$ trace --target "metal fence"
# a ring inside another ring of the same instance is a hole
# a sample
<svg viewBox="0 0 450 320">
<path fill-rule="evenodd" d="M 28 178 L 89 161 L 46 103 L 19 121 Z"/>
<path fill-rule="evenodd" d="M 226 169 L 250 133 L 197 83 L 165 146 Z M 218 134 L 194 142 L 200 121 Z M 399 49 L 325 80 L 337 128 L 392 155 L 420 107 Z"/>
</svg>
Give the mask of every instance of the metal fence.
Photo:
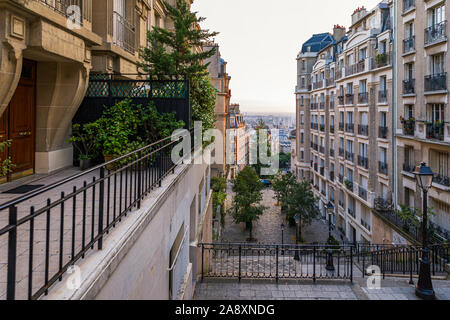
<svg viewBox="0 0 450 320">
<path fill-rule="evenodd" d="M 32 192 L 0 205 L 0 265 L 0 299 L 36 299 L 45 294 L 54 283 L 61 280 L 67 270 L 96 246 L 101 251 L 105 235 L 131 211 L 139 208 L 143 199 L 154 189 L 160 187 L 163 179 L 175 171 L 177 165 L 171 161 L 171 150 L 179 141 L 172 141 L 170 137 L 154 143 L 116 159 Z M 190 137 L 192 144 L 193 134 L 191 130 Z"/>
<path fill-rule="evenodd" d="M 284 279 L 311 279 L 315 281 L 319 279 L 348 279 L 353 282 L 353 260 L 354 246 L 348 245 L 335 246 L 323 245 L 278 245 L 256 244 L 239 244 L 224 243 L 220 244 L 201 244 L 202 258 L 202 279 L 207 278 L 237 278 L 239 281 L 243 279 Z"/>
</svg>

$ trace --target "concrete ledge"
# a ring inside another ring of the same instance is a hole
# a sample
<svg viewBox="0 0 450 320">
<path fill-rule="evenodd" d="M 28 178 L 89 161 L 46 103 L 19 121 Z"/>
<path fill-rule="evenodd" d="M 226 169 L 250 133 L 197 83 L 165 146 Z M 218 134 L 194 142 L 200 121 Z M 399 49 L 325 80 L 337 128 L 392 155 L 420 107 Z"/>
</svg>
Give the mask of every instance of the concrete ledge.
<svg viewBox="0 0 450 320">
<path fill-rule="evenodd" d="M 47 152 L 35 152 L 35 170 L 37 174 L 47 174 L 65 168 L 73 166 L 73 147 Z"/>
<path fill-rule="evenodd" d="M 89 252 L 83 260 L 79 260 L 76 265 L 80 268 L 81 273 L 80 278 L 80 287 L 73 289 L 73 275 L 66 277 L 49 290 L 49 295 L 41 298 L 44 300 L 88 300 L 95 299 L 98 294 L 111 276 L 115 270 L 145 229 L 150 223 L 166 200 L 166 196 L 186 174 L 192 165 L 181 165 L 175 169 L 175 174 L 170 175 L 163 180 L 162 187 L 154 190 L 142 203 L 141 209 L 130 213 L 105 237 L 103 250 L 93 250 Z"/>
</svg>

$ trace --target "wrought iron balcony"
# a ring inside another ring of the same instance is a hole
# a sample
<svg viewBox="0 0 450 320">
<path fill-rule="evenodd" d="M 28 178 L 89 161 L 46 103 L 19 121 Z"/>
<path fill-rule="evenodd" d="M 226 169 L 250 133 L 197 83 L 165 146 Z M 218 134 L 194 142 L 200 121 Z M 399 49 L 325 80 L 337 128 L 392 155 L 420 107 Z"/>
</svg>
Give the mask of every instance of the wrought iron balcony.
<svg viewBox="0 0 450 320">
<path fill-rule="evenodd" d="M 349 215 L 353 217 L 354 218 L 356 218 L 355 210 L 352 208 L 348 208 L 348 210 L 347 210 Z"/>
<path fill-rule="evenodd" d="M 354 153 L 347 151 L 345 153 L 345 159 L 349 161 L 354 162 Z"/>
<path fill-rule="evenodd" d="M 344 176 L 341 174 L 340 173 L 338 179 L 341 184 L 345 183 L 344 182 Z"/>
<path fill-rule="evenodd" d="M 386 139 L 387 139 L 388 135 L 388 129 L 389 131 L 388 127 L 384 126 L 379 126 L 379 138 Z"/>
<path fill-rule="evenodd" d="M 357 64 L 353 64 L 353 65 L 346 66 L 345 69 L 345 75 L 346 77 L 354 74 L 357 73 Z"/>
<path fill-rule="evenodd" d="M 113 12 L 113 43 L 119 47 L 132 54 L 136 53 L 135 52 L 135 27 L 124 17 L 122 17 L 118 12 Z"/>
<path fill-rule="evenodd" d="M 405 54 L 411 52 L 415 50 L 415 36 L 413 36 L 409 38 L 403 40 L 403 53 Z"/>
<path fill-rule="evenodd" d="M 367 201 L 367 191 L 364 187 L 360 186 L 359 187 L 359 191 L 358 193 L 359 197 Z"/>
<path fill-rule="evenodd" d="M 353 192 L 354 188 L 354 186 L 353 181 L 347 180 L 345 180 L 344 183 L 347 189 Z"/>
<path fill-rule="evenodd" d="M 368 92 L 360 92 L 358 95 L 358 103 L 360 104 L 364 104 L 368 102 Z"/>
<path fill-rule="evenodd" d="M 357 67 L 357 73 L 359 73 L 364 72 L 366 68 L 365 67 L 366 63 L 365 65 L 365 60 L 362 60 L 358 62 Z"/>
<path fill-rule="evenodd" d="M 344 157 L 345 152 L 343 148 L 339 148 L 339 155 L 340 157 Z"/>
<path fill-rule="evenodd" d="M 430 92 L 430 91 L 434 91 L 447 90 L 447 73 L 442 73 L 440 74 L 436 74 L 425 76 L 425 91 Z"/>
<path fill-rule="evenodd" d="M 330 149 L 330 157 L 334 157 L 335 155 L 335 150 L 334 149 Z"/>
<path fill-rule="evenodd" d="M 415 135 L 415 120 L 404 120 L 402 121 L 403 127 L 403 133 L 404 135 L 413 136 Z"/>
<path fill-rule="evenodd" d="M 369 126 L 367 125 L 358 125 L 358 133 L 359 135 L 368 136 L 369 134 Z"/>
<path fill-rule="evenodd" d="M 450 178 L 447 176 L 439 174 L 436 174 L 433 179 L 433 182 L 447 187 L 450 187 Z"/>
<path fill-rule="evenodd" d="M 345 99 L 345 103 L 348 105 L 353 105 L 354 103 L 354 95 L 352 94 L 346 94 Z"/>
<path fill-rule="evenodd" d="M 378 102 L 381 103 L 386 103 L 387 101 L 387 90 L 380 90 L 379 93 L 378 98 Z"/>
<path fill-rule="evenodd" d="M 405 12 L 409 10 L 415 6 L 415 1 L 413 0 L 403 0 L 403 12 Z"/>
<path fill-rule="evenodd" d="M 379 169 L 378 171 L 383 174 L 387 175 L 388 173 L 388 164 L 386 162 L 380 161 L 379 162 Z"/>
<path fill-rule="evenodd" d="M 352 123 L 347 123 L 345 126 L 346 132 L 350 133 L 354 133 L 354 124 Z"/>
<path fill-rule="evenodd" d="M 415 92 L 415 79 L 408 79 L 403 81 L 403 94 L 414 94 Z"/>
<path fill-rule="evenodd" d="M 72 14 L 68 10 L 70 6 L 77 6 L 80 8 L 80 12 L 81 16 L 79 21 L 82 26 L 83 20 L 83 11 L 84 13 L 83 6 L 83 0 L 38 0 L 38 2 L 42 4 L 63 16 L 67 18 L 73 18 Z"/>
<path fill-rule="evenodd" d="M 341 122 L 339 124 L 339 129 L 340 131 L 344 131 L 344 124 L 345 123 Z"/>
<path fill-rule="evenodd" d="M 358 165 L 367 169 L 368 169 L 369 165 L 369 161 L 367 157 L 361 156 L 359 154 L 358 159 Z"/>
<path fill-rule="evenodd" d="M 338 96 L 338 101 L 339 105 L 344 105 L 344 96 Z"/>
<path fill-rule="evenodd" d="M 444 21 L 437 24 L 431 26 L 425 29 L 425 45 L 430 44 L 431 44 L 444 40 L 446 40 L 446 29 L 447 21 Z"/>
<path fill-rule="evenodd" d="M 334 133 L 335 132 L 333 124 L 331 127 L 330 125 L 330 133 Z"/>
<path fill-rule="evenodd" d="M 384 67 L 392 64 L 392 54 L 390 53 L 379 53 L 373 58 L 371 58 L 371 70 Z"/>
<path fill-rule="evenodd" d="M 415 171 L 416 167 L 413 165 L 408 163 L 404 163 L 403 166 L 403 171 L 410 173 L 416 172 Z"/>
<path fill-rule="evenodd" d="M 427 123 L 426 126 L 427 139 L 434 139 L 443 141 L 444 139 L 444 124 L 442 123 L 435 123 L 433 124 Z"/>
</svg>

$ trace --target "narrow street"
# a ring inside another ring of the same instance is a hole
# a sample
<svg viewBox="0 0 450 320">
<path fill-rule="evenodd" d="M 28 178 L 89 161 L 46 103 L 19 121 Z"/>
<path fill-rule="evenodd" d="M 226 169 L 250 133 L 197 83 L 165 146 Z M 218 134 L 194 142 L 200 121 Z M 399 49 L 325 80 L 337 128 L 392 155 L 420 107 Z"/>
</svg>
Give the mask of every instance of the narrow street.
<svg viewBox="0 0 450 320">
<path fill-rule="evenodd" d="M 258 243 L 271 244 L 280 244 L 283 242 L 287 244 L 295 244 L 295 227 L 290 227 L 286 221 L 285 216 L 281 214 L 281 207 L 276 205 L 275 195 L 272 189 L 268 188 L 263 190 L 263 199 L 261 204 L 267 208 L 258 221 L 254 222 L 253 227 L 253 236 Z M 328 237 L 328 223 L 322 220 L 314 220 L 311 225 L 303 226 L 302 236 L 306 243 L 325 243 Z M 245 242 L 249 235 L 248 231 L 243 224 L 235 224 L 231 215 L 227 214 L 225 220 L 225 227 L 222 233 L 222 242 Z M 232 206 L 232 199 L 233 195 L 231 183 L 227 183 L 227 192 L 228 196 L 226 202 L 226 207 L 229 208 Z M 335 230 L 331 231 L 335 238 L 339 240 L 341 239 Z M 282 238 L 281 224 L 286 225 Z"/>
</svg>

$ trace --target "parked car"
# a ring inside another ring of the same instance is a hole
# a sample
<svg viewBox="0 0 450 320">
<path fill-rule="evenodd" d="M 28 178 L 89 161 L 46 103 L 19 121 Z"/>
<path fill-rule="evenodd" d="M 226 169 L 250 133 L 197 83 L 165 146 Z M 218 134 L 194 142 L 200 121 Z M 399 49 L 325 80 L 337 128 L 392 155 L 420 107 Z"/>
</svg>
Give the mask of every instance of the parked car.
<svg viewBox="0 0 450 320">
<path fill-rule="evenodd" d="M 266 187 L 270 187 L 272 183 L 270 180 L 264 179 L 259 180 L 262 181 L 260 182 L 266 186 Z"/>
</svg>

